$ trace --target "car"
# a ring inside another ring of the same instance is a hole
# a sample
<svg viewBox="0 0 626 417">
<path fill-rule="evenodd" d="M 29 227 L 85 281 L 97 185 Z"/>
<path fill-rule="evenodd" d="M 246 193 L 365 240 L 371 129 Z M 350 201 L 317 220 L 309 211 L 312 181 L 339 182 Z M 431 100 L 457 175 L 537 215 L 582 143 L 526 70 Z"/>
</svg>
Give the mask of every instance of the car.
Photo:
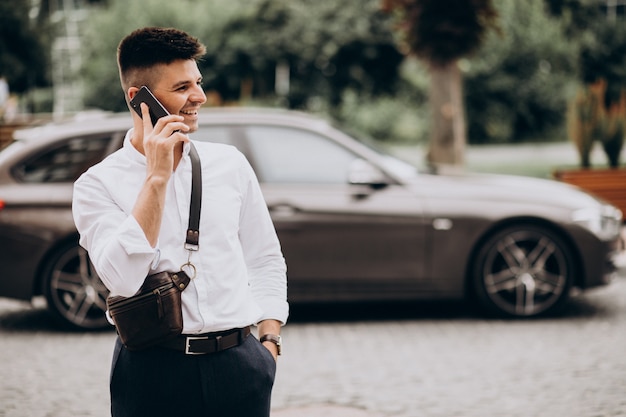
<svg viewBox="0 0 626 417">
<path fill-rule="evenodd" d="M 457 299 L 471 299 L 487 313 L 512 318 L 527 318 L 556 313 L 565 303 L 572 288 L 586 289 L 608 284 L 613 277 L 623 215 L 617 208 L 571 186 L 548 179 L 469 173 L 446 173 L 422 170 L 373 148 L 325 120 L 309 114 L 285 110 L 250 108 L 225 108 L 203 110 L 194 139 L 235 145 L 249 160 L 260 182 L 287 261 L 290 303 Z M 130 115 L 104 113 L 17 131 L 14 142 L 0 153 L 0 263 L 4 272 L 0 281 L 0 296 L 26 300 L 43 294 L 50 309 L 66 323 L 85 330 L 106 327 L 105 313 L 107 292 L 79 242 L 71 212 L 72 184 L 82 172 L 121 146 L 126 132 L 132 124 Z"/>
</svg>

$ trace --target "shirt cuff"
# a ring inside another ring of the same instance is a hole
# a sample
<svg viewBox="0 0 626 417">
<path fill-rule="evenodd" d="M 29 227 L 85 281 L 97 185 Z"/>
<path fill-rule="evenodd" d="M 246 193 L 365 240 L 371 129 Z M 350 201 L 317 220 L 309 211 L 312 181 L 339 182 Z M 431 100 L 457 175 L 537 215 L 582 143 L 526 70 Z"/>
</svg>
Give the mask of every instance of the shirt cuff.
<svg viewBox="0 0 626 417">
<path fill-rule="evenodd" d="M 127 255 L 146 254 L 154 254 L 152 265 L 158 264 L 160 257 L 159 241 L 157 241 L 156 247 L 152 247 L 149 243 L 141 227 L 133 216 L 129 216 L 123 223 L 119 235 L 124 236 L 124 240 L 119 243 L 125 251 Z"/>
<path fill-rule="evenodd" d="M 273 301 L 265 303 L 267 308 L 259 320 L 254 324 L 258 325 L 261 321 L 266 320 L 275 320 L 279 321 L 282 325 L 286 325 L 289 314 L 289 305 L 286 301 L 280 302 Z"/>
</svg>

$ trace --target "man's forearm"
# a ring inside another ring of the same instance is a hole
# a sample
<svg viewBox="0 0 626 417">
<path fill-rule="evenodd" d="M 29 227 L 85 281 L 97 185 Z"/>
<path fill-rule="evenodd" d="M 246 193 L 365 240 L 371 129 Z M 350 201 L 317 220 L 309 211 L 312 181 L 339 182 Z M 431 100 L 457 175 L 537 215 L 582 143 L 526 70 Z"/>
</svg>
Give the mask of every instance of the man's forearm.
<svg viewBox="0 0 626 417">
<path fill-rule="evenodd" d="M 144 184 L 133 209 L 132 213 L 136 220 L 143 230 L 148 241 L 153 248 L 157 245 L 162 219 L 166 193 L 167 181 L 161 178 L 149 177 Z"/>
</svg>

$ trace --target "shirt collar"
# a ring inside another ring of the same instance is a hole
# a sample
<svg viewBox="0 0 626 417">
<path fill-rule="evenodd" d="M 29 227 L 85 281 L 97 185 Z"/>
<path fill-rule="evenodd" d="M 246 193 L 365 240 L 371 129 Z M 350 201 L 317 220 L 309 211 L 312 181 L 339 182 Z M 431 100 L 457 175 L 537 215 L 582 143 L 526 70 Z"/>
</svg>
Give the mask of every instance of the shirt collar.
<svg viewBox="0 0 626 417">
<path fill-rule="evenodd" d="M 123 145 L 123 148 L 126 152 L 128 156 L 132 161 L 137 162 L 141 164 L 145 164 L 145 156 L 138 151 L 131 142 L 131 139 L 133 134 L 134 128 L 130 128 L 126 134 Z"/>
</svg>

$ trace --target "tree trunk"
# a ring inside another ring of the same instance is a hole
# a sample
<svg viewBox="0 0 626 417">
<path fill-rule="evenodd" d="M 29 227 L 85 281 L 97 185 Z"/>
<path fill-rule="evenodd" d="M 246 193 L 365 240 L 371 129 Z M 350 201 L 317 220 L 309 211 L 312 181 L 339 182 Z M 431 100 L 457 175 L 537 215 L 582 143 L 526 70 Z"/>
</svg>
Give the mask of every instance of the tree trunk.
<svg viewBox="0 0 626 417">
<path fill-rule="evenodd" d="M 446 165 L 463 166 L 466 140 L 466 131 L 462 87 L 462 76 L 456 60 L 446 65 L 430 67 L 431 82 L 430 89 L 430 102 L 432 114 L 431 121 L 431 133 L 430 144 L 427 156 L 427 162 L 432 165 Z"/>
</svg>

